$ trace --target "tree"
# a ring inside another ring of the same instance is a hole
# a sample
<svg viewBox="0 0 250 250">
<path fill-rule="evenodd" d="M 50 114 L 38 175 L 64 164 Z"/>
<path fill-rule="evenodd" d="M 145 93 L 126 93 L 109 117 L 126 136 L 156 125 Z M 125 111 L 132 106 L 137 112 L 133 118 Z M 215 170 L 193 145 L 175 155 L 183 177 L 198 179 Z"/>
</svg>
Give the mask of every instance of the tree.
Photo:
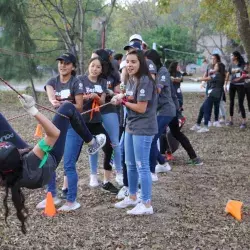
<svg viewBox="0 0 250 250">
<path fill-rule="evenodd" d="M 17 3 L 17 1 L 11 0 L 2 0 L 0 4 L 0 12 L 1 22 L 4 27 L 3 35 L 0 40 L 0 45 L 2 49 L 0 60 L 1 67 L 0 72 L 6 79 L 16 78 L 20 80 L 30 79 L 34 93 L 36 98 L 36 94 L 34 90 L 33 79 L 32 77 L 37 75 L 36 66 L 34 59 L 31 54 L 36 50 L 35 45 L 30 36 L 29 29 L 27 24 L 25 20 L 25 16 L 27 12 L 27 4 L 24 2 Z M 14 51 L 19 51 L 24 52 L 18 54 Z"/>
</svg>

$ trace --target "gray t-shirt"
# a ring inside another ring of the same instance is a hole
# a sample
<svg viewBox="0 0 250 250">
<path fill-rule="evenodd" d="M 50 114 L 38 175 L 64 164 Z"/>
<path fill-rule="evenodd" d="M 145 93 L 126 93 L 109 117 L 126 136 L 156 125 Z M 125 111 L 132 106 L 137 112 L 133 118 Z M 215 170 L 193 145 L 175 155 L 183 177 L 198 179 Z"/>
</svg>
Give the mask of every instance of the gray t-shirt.
<svg viewBox="0 0 250 250">
<path fill-rule="evenodd" d="M 160 116 L 170 116 L 174 117 L 176 114 L 176 108 L 172 98 L 171 91 L 171 82 L 170 75 L 166 67 L 165 68 L 164 66 L 160 68 L 156 76 L 156 80 L 157 86 L 161 88 L 161 91 L 158 98 L 158 105 L 157 109 L 159 117 Z"/>
<path fill-rule="evenodd" d="M 108 76 L 107 81 L 107 86 L 106 88 L 111 90 L 114 91 L 115 87 L 120 84 L 121 80 L 120 79 L 120 75 L 118 71 L 115 70 Z M 101 114 L 116 113 L 117 113 L 118 110 L 117 107 L 111 104 L 106 106 L 101 109 Z M 111 101 L 112 98 L 113 97 L 108 94 L 107 94 L 105 99 L 105 103 L 107 103 Z"/>
<path fill-rule="evenodd" d="M 214 74 L 210 75 L 211 78 L 209 87 L 208 92 L 208 96 L 214 97 L 220 99 L 222 95 L 223 91 L 224 81 L 225 79 L 220 73 L 216 72 Z"/>
<path fill-rule="evenodd" d="M 44 88 L 45 88 L 46 91 L 46 86 L 50 85 L 51 86 L 54 88 L 55 92 L 56 99 L 60 101 L 61 100 L 67 100 L 72 102 L 75 103 L 75 96 L 79 94 L 83 94 L 83 83 L 76 78 L 77 77 L 71 76 L 71 77 L 67 83 L 61 83 L 60 78 L 60 76 L 56 76 L 58 77 L 54 77 L 48 80 Z"/>
<path fill-rule="evenodd" d="M 157 74 L 157 69 L 155 65 L 152 60 L 148 59 L 146 59 L 146 61 L 150 74 Z"/>
<path fill-rule="evenodd" d="M 236 78 L 240 78 L 242 74 L 242 71 L 244 71 L 244 65 L 240 66 L 239 66 L 235 64 L 231 64 L 229 67 L 228 71 L 231 77 L 230 82 L 230 84 L 239 85 L 244 85 L 244 80 L 242 80 L 238 82 L 234 82 L 234 81 Z"/>
<path fill-rule="evenodd" d="M 85 76 L 80 76 L 76 77 L 83 83 L 83 92 L 86 94 L 96 93 L 99 97 L 103 94 L 101 93 L 106 93 L 107 89 L 107 80 L 102 78 L 99 78 L 97 82 L 91 82 L 86 74 Z M 83 117 L 86 123 L 100 123 L 102 122 L 101 115 L 99 111 L 94 111 L 83 115 Z M 83 103 L 83 112 L 87 111 L 91 109 L 92 109 L 93 101 L 94 100 L 88 100 Z M 91 117 L 92 115 L 92 119 Z"/>
<path fill-rule="evenodd" d="M 139 113 L 127 108 L 127 112 L 126 131 L 129 133 L 136 135 L 144 135 L 151 136 L 157 134 L 158 130 L 156 114 L 157 104 L 157 100 L 156 87 L 153 81 L 147 76 L 142 76 L 139 80 L 138 84 L 131 79 L 130 78 L 126 84 L 126 95 L 130 101 L 134 103 L 146 101 L 148 102 L 146 110 L 144 114 Z"/>
<path fill-rule="evenodd" d="M 57 164 L 55 158 L 51 155 L 49 153 L 49 156 L 46 162 L 43 166 L 42 168 L 39 168 L 41 161 L 33 152 L 34 151 L 30 151 L 29 153 L 23 156 L 23 163 L 22 176 L 18 182 L 19 186 L 31 189 L 35 189 L 40 188 L 48 184 L 50 180 L 52 175 L 56 169 L 57 168 Z"/>
</svg>

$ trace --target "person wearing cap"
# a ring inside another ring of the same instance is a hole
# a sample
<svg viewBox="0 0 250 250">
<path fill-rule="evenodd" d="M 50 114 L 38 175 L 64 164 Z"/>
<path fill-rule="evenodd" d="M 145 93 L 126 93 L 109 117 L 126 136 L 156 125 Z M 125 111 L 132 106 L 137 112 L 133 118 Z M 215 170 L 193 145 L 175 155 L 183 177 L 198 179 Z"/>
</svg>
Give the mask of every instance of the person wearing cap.
<svg viewBox="0 0 250 250">
<path fill-rule="evenodd" d="M 23 233 L 26 233 L 26 227 L 25 223 L 27 218 L 27 210 L 25 206 L 25 197 L 20 188 L 36 189 L 44 187 L 43 186 L 48 184 L 53 177 L 56 169 L 62 159 L 67 132 L 69 124 L 73 127 L 82 139 L 89 145 L 88 150 L 88 154 L 95 154 L 105 143 L 106 139 L 104 135 L 99 135 L 98 137 L 94 138 L 89 131 L 83 119 L 80 114 L 72 103 L 68 102 L 63 103 L 58 109 L 57 112 L 61 114 L 56 114 L 51 122 L 48 118 L 39 112 L 35 106 L 36 104 L 34 98 L 28 95 L 18 96 L 22 106 L 29 115 L 34 117 L 43 128 L 45 132 L 46 136 L 37 143 L 32 150 L 27 150 L 30 152 L 20 152 L 16 146 L 12 142 L 2 141 L 0 144 L 0 184 L 5 187 L 5 196 L 3 200 L 5 209 L 5 220 L 8 216 L 8 194 L 10 189 L 12 196 L 12 200 L 17 212 L 17 216 L 21 223 L 21 229 Z M 27 142 L 21 142 L 25 145 Z"/>
<path fill-rule="evenodd" d="M 83 92 L 84 94 L 83 84 L 75 77 L 76 73 L 76 58 L 72 53 L 67 52 L 64 53 L 56 59 L 58 62 L 58 69 L 59 75 L 48 80 L 45 85 L 45 89 L 47 93 L 50 102 L 54 108 L 58 108 L 65 102 L 71 102 L 76 108 L 79 112 L 82 112 L 83 100 Z M 75 131 L 71 126 L 69 126 L 66 139 L 66 144 L 64 154 L 64 171 L 65 173 L 61 199 L 62 198 L 66 199 L 67 202 L 58 210 L 74 210 L 80 207 L 80 204 L 76 201 L 77 195 L 77 191 L 78 175 L 76 169 L 76 162 L 80 152 L 79 150 L 78 154 L 74 160 L 72 151 L 73 147 L 72 144 L 77 145 L 82 145 L 82 139 Z M 54 175 L 51 181 L 48 186 L 48 191 L 52 193 L 54 200 L 55 204 L 60 204 L 62 200 L 57 196 L 56 187 L 56 176 Z M 37 209 L 44 209 L 46 200 L 42 200 L 37 206 Z"/>
</svg>

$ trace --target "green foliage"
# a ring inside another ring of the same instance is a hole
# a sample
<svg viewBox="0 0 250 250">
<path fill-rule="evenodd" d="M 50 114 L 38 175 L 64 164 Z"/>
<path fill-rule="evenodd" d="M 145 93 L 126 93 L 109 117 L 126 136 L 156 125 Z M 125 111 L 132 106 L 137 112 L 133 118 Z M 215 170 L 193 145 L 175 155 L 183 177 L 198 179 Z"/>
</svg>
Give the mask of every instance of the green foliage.
<svg viewBox="0 0 250 250">
<path fill-rule="evenodd" d="M 4 27 L 3 35 L 0 39 L 0 48 L 5 49 L 9 51 L 19 51 L 30 54 L 35 51 L 35 45 L 31 38 L 30 38 L 28 25 L 25 20 L 25 16 L 27 12 L 27 6 L 25 2 L 19 2 L 12 0 L 2 0 L 0 3 L 0 13 L 1 23 Z M 5 52 L 0 54 L 0 62 L 1 66 L 0 70 L 0 74 L 7 79 L 16 78 L 20 80 L 26 79 L 30 79 L 31 76 L 37 74 L 36 70 L 36 66 L 34 61 L 31 57 L 21 56 L 14 53 L 9 52 Z"/>
<path fill-rule="evenodd" d="M 142 35 L 144 40 L 146 41 L 151 48 L 154 41 L 158 45 L 157 49 L 162 51 L 162 57 L 168 61 L 177 60 L 182 60 L 187 62 L 191 61 L 195 61 L 195 56 L 186 54 L 168 51 L 165 50 L 165 53 L 163 53 L 163 49 L 168 49 L 186 52 L 195 53 L 196 49 L 193 47 L 192 38 L 189 33 L 187 28 L 180 27 L 180 26 L 172 23 L 162 27 L 156 28 L 151 30 L 143 31 Z"/>
</svg>

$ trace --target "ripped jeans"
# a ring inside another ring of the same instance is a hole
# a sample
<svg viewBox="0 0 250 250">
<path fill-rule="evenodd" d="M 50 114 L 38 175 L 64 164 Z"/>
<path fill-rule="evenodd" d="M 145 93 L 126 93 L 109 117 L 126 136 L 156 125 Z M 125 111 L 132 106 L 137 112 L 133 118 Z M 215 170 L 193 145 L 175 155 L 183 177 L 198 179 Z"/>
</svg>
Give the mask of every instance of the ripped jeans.
<svg viewBox="0 0 250 250">
<path fill-rule="evenodd" d="M 152 186 L 152 182 L 149 163 L 149 158 L 152 140 L 153 136 L 134 135 L 127 132 L 125 132 L 125 160 L 127 167 L 128 175 L 129 191 L 130 195 L 136 195 L 138 187 L 138 178 L 140 178 L 141 188 L 141 195 L 143 203 L 147 203 L 151 201 Z"/>
<path fill-rule="evenodd" d="M 103 125 L 110 138 L 112 145 L 112 146 L 114 153 L 114 164 L 117 172 L 122 173 L 121 154 L 121 152 L 119 140 L 119 123 L 118 114 L 116 113 L 108 113 L 106 114 L 102 114 L 102 119 Z"/>
</svg>

